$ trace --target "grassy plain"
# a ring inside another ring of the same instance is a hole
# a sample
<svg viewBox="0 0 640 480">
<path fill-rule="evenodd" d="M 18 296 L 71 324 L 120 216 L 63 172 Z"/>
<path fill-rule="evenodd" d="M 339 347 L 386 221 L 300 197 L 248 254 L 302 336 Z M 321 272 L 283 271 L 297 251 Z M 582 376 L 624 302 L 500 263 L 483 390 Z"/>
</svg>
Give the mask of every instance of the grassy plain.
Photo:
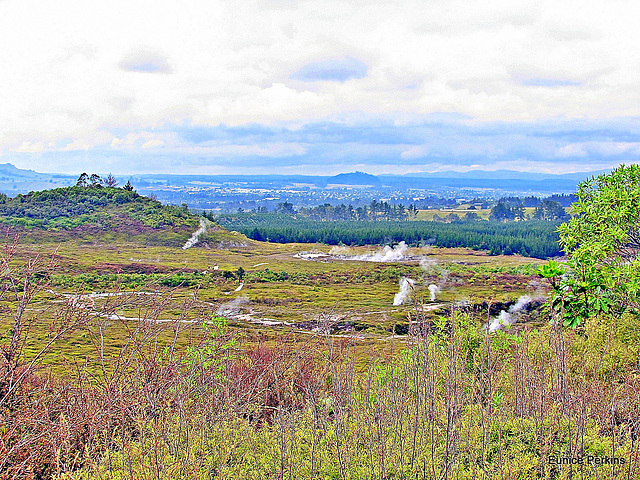
<svg viewBox="0 0 640 480">
<path fill-rule="evenodd" d="M 16 278 L 39 256 L 32 278 L 44 285 L 28 304 L 23 316 L 29 329 L 23 355 L 28 362 L 67 324 L 80 326 L 61 336 L 44 357 L 42 368 L 27 379 L 0 411 L 8 426 L 0 431 L 0 460 L 14 478 L 102 479 L 141 478 L 319 478 L 555 478 L 633 478 L 640 470 L 637 441 L 638 421 L 637 329 L 637 318 L 612 319 L 589 324 L 584 332 L 566 332 L 550 327 L 544 312 L 513 332 L 489 335 L 482 328 L 490 302 L 502 309 L 525 294 L 534 297 L 546 292 L 535 271 L 541 260 L 516 256 L 494 256 L 468 249 L 408 248 L 397 262 L 362 261 L 381 247 L 334 248 L 319 244 L 275 244 L 252 241 L 237 233 L 214 229 L 194 248 L 108 241 L 108 237 L 51 243 L 18 244 L 4 267 L 3 279 Z M 2 335 L 8 334 L 26 288 L 7 288 L 0 303 Z M 571 470 L 547 459 L 576 456 L 625 459 L 624 465 Z M 393 306 L 402 276 L 415 280 L 414 302 Z M 398 328 L 412 318 L 422 330 L 413 336 Z M 462 302 L 479 307 L 475 312 L 448 309 Z M 434 303 L 430 300 L 429 285 L 441 288 Z"/>
<path fill-rule="evenodd" d="M 214 228 L 197 246 L 184 250 L 178 247 L 146 246 L 135 243 L 111 243 L 109 237 L 96 237 L 94 242 L 68 240 L 60 243 L 18 244 L 13 262 L 25 262 L 38 256 L 53 259 L 55 263 L 47 289 L 36 296 L 28 309 L 38 313 L 25 352 L 34 356 L 47 341 L 49 321 L 69 302 L 75 302 L 88 313 L 99 312 L 110 319 L 104 323 L 103 349 L 109 355 L 116 355 L 141 318 L 165 324 L 182 318 L 193 332 L 178 335 L 178 344 L 184 346 L 201 333 L 199 325 L 190 324 L 184 313 L 187 303 L 194 317 L 226 317 L 230 326 L 251 335 L 258 333 L 265 339 L 296 332 L 306 335 L 321 330 L 324 323 L 332 334 L 356 337 L 364 353 L 372 344 L 381 347 L 398 330 L 396 325 L 407 326 L 416 300 L 441 313 L 453 303 L 514 302 L 524 293 L 534 297 L 544 292 L 534 271 L 540 260 L 517 256 L 490 256 L 483 252 L 466 249 L 409 248 L 403 260 L 391 262 L 360 261 L 346 259 L 378 252 L 380 247 L 355 247 L 340 251 L 342 255 L 331 255 L 331 247 L 319 244 L 276 244 L 252 241 L 240 234 Z M 49 352 L 45 361 L 60 371 L 68 367 L 65 362 L 81 361 L 96 352 L 90 334 L 80 331 L 68 336 Z M 393 306 L 402 276 L 415 280 L 414 288 L 404 305 Z M 6 297 L 0 301 L 0 308 L 9 311 L 16 308 L 16 301 Z M 172 333 L 160 328 L 159 341 L 166 343 L 173 341 Z M 428 286 L 433 284 L 439 287 L 436 301 L 431 303 Z M 5 316 L 2 328 L 7 329 L 10 316 Z M 238 273 L 243 270 L 241 290 Z"/>
<path fill-rule="evenodd" d="M 117 188 L 75 187 L 4 200 L 0 222 L 23 237 L 15 244 L 10 234 L 0 257 L 0 479 L 28 479 L 341 479 L 640 478 L 640 318 L 634 313 L 599 315 L 576 329 L 563 329 L 540 302 L 516 303 L 519 297 L 544 295 L 545 287 L 535 272 L 542 260 L 456 248 L 356 247 L 258 242 L 213 225 L 194 248 L 181 248 L 204 219 Z M 532 232 L 528 224 L 497 224 L 487 232 L 494 241 L 509 227 L 513 234 L 491 252 L 501 252 Z M 490 332 L 485 322 L 506 319 L 522 306 L 518 322 L 508 329 Z M 414 281 L 403 304 L 393 305 L 405 277 Z M 298 228 L 291 218 L 266 218 L 283 230 Z M 552 243 L 552 225 L 547 225 L 535 239 Z M 402 235 L 422 227 L 407 221 Z M 348 237 L 336 231 L 331 244 Z M 460 237 L 453 223 L 447 233 Z M 320 223 L 304 227 L 315 233 Z"/>
<path fill-rule="evenodd" d="M 436 284 L 441 288 L 436 300 L 444 302 L 471 301 L 510 301 L 525 293 L 532 295 L 541 290 L 534 271 L 540 260 L 516 256 L 490 256 L 483 252 L 465 249 L 423 248 L 409 248 L 404 260 L 389 262 L 362 261 L 345 259 L 375 252 L 378 247 L 353 247 L 341 256 L 330 255 L 331 247 L 317 244 L 273 244 L 248 240 L 240 235 L 227 234 L 237 240 L 229 246 L 212 237 L 202 245 L 188 249 L 127 244 L 78 244 L 74 242 L 19 247 L 17 259 L 55 253 L 57 266 L 53 276 L 53 288 L 57 293 L 94 292 L 145 287 L 160 291 L 178 287 L 174 295 L 182 298 L 198 286 L 198 297 L 212 304 L 221 305 L 235 299 L 245 299 L 252 310 L 293 321 L 300 321 L 330 310 L 338 313 L 383 311 L 388 314 L 402 313 L 407 307 L 394 308 L 392 304 L 402 276 L 416 280 L 415 293 L 418 297 L 428 296 L 427 285 Z M 244 271 L 244 286 L 239 292 L 234 291 L 239 285 L 238 268 Z M 312 251 L 311 259 L 303 256 Z M 326 255 L 313 258 L 313 253 Z"/>
</svg>

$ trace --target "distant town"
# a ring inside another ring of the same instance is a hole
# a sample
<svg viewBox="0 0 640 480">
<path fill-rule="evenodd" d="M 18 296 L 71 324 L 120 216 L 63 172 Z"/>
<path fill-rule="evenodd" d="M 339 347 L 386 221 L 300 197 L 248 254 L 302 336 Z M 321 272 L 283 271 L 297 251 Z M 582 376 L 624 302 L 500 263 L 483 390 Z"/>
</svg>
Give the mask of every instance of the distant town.
<svg viewBox="0 0 640 480">
<path fill-rule="evenodd" d="M 570 194 L 575 192 L 576 184 L 591 175 L 587 173 L 564 175 L 534 174 L 506 171 L 492 172 L 478 171 L 461 174 L 455 172 L 415 175 L 384 175 L 376 176 L 361 172 L 347 173 L 334 176 L 276 175 L 255 176 L 205 175 L 175 175 L 157 174 L 124 176 L 112 172 L 122 185 L 129 181 L 139 193 L 159 200 L 164 203 L 179 205 L 186 204 L 189 208 L 217 213 L 233 213 L 245 211 L 263 212 L 276 210 L 280 204 L 289 203 L 296 209 L 314 207 L 320 205 L 350 205 L 355 208 L 368 205 L 373 201 L 382 201 L 394 205 L 413 206 L 418 209 L 439 209 L 454 208 L 463 204 L 471 204 L 480 209 L 488 208 L 502 198 L 515 197 L 524 198 L 531 197 L 543 199 L 555 194 Z M 10 164 L 1 164 L 0 169 L 0 192 L 13 196 L 39 190 L 74 185 L 78 176 L 37 172 L 17 168 Z"/>
</svg>

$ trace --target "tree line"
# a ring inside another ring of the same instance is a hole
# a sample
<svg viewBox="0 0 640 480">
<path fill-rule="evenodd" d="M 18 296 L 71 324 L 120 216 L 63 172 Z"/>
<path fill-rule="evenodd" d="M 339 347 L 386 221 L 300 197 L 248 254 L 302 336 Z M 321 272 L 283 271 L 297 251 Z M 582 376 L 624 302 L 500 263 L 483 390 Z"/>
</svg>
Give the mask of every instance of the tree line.
<svg viewBox="0 0 640 480">
<path fill-rule="evenodd" d="M 341 221 L 325 222 L 279 214 L 252 214 L 244 213 L 220 215 L 216 217 L 216 222 L 229 229 L 238 231 L 255 240 L 282 243 L 314 243 L 355 245 L 390 244 L 402 241 L 414 246 L 428 244 L 440 247 L 463 247 L 487 251 L 491 254 L 516 254 L 538 258 L 548 258 L 560 255 L 556 230 L 558 222 L 540 221 L 535 220 L 519 222 L 479 221 L 459 224 L 409 220 L 403 221 L 394 220 L 373 222 L 365 221 Z"/>
<path fill-rule="evenodd" d="M 525 212 L 525 204 L 521 199 L 512 197 L 512 199 L 501 199 L 491 210 L 489 220 L 502 221 L 519 221 L 526 220 L 527 216 Z M 560 202 L 548 199 L 545 199 L 538 202 L 531 218 L 536 220 L 559 221 L 565 221 L 571 217 Z"/>
<path fill-rule="evenodd" d="M 419 210 L 413 204 L 406 208 L 403 204 L 394 204 L 384 201 L 379 201 L 373 200 L 369 206 L 365 205 L 357 207 L 350 205 L 341 204 L 336 206 L 327 203 L 314 207 L 307 208 L 303 207 L 296 211 L 292 203 L 286 202 L 278 204 L 276 208 L 276 213 L 289 214 L 289 215 L 296 214 L 301 217 L 312 220 L 331 221 L 347 220 L 364 221 L 393 220 L 405 220 L 409 218 L 414 218 Z"/>
<path fill-rule="evenodd" d="M 104 180 L 98 174 L 94 173 L 89 175 L 84 171 L 79 177 L 76 183 L 76 187 L 81 187 L 102 188 L 100 187 L 117 188 L 118 186 L 118 181 L 110 172 Z M 129 180 L 123 187 L 124 190 L 131 191 L 135 191 Z"/>
<path fill-rule="evenodd" d="M 317 221 L 369 221 L 412 220 L 416 219 L 418 211 L 416 205 L 412 204 L 407 207 L 402 204 L 395 204 L 385 201 L 379 201 L 373 200 L 370 205 L 356 207 L 344 204 L 334 205 L 327 203 L 313 207 L 303 207 L 296 209 L 293 203 L 287 201 L 276 204 L 275 213 L 290 215 Z M 529 219 L 555 221 L 565 221 L 570 218 L 563 205 L 575 197 L 571 195 L 556 195 L 542 200 L 536 197 L 503 197 L 490 210 L 490 220 L 499 221 L 521 221 Z M 453 223 L 470 222 L 482 220 L 478 213 L 472 211 L 461 216 L 453 212 L 446 216 L 434 215 L 433 220 L 439 222 Z M 524 208 L 536 206 L 532 215 L 527 215 Z M 267 213 L 267 209 L 262 206 L 258 211 L 250 213 Z"/>
</svg>

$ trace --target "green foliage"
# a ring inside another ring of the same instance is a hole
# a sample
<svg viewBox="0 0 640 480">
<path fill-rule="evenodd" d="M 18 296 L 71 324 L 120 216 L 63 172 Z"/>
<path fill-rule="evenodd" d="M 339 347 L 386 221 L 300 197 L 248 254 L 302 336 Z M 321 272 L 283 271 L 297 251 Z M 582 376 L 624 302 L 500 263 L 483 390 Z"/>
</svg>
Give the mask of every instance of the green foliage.
<svg viewBox="0 0 640 480">
<path fill-rule="evenodd" d="M 295 218 L 287 215 L 269 214 L 234 214 L 218 216 L 216 220 L 228 229 L 239 231 L 254 240 L 281 243 L 323 243 L 333 245 L 364 245 L 396 243 L 402 241 L 410 245 L 432 244 L 439 247 L 463 247 L 489 251 L 494 255 L 504 254 L 508 255 L 517 254 L 538 258 L 549 258 L 560 254 L 555 231 L 558 223 L 543 221 L 510 222 L 506 223 L 496 221 L 476 221 L 464 223 L 445 223 L 426 221 L 399 221 L 395 220 L 359 221 L 316 221 L 305 218 Z"/>
<path fill-rule="evenodd" d="M 114 177 L 110 172 L 104 181 L 104 186 L 112 188 L 118 187 L 118 183 L 115 177 Z"/>
<path fill-rule="evenodd" d="M 236 276 L 238 279 L 238 280 L 242 281 L 245 274 L 245 271 L 243 267 L 238 267 L 237 271 L 236 272 Z"/>
<path fill-rule="evenodd" d="M 76 186 L 79 187 L 86 187 L 88 186 L 89 178 L 87 174 L 88 173 L 83 172 L 79 177 L 76 183 Z"/>
<path fill-rule="evenodd" d="M 217 316 L 212 316 L 201 323 L 203 335 L 203 341 L 198 346 L 187 346 L 186 351 L 187 363 L 191 368 L 196 367 L 206 369 L 212 369 L 216 371 L 215 377 L 220 381 L 224 379 L 220 372 L 224 369 L 223 359 L 218 356 L 220 352 L 230 349 L 236 345 L 236 340 L 232 338 L 227 340 L 222 338 L 228 333 L 228 321 L 225 317 Z"/>
<path fill-rule="evenodd" d="M 281 213 L 287 215 L 291 215 L 295 214 L 295 210 L 293 204 L 289 202 L 282 202 L 284 203 L 279 203 L 276 207 L 276 212 Z"/>
<path fill-rule="evenodd" d="M 290 274 L 285 271 L 277 272 L 271 270 L 267 268 L 263 271 L 254 271 L 242 276 L 252 281 L 263 282 L 280 282 L 289 280 Z M 308 275 L 299 274 L 295 276 L 304 280 Z"/>
<path fill-rule="evenodd" d="M 560 280 L 558 273 L 546 272 L 546 278 L 556 278 L 552 284 L 554 291 L 553 305 L 563 318 L 564 325 L 574 327 L 580 325 L 589 317 L 613 311 L 639 311 L 640 275 L 640 167 L 636 165 L 627 166 L 623 165 L 609 173 L 586 180 L 579 185 L 578 200 L 572 207 L 573 218 L 559 227 L 560 244 L 568 257 L 567 272 Z"/>
<path fill-rule="evenodd" d="M 577 336 L 572 346 L 573 354 L 582 360 L 574 366 L 577 372 L 584 372 L 596 376 L 603 376 L 608 379 L 621 375 L 630 370 L 637 368 L 640 351 L 640 315 L 628 312 L 620 316 L 614 315 L 599 315 L 590 317 L 586 321 L 584 335 Z"/>
<path fill-rule="evenodd" d="M 364 221 L 389 220 L 405 220 L 410 217 L 413 218 L 417 215 L 417 209 L 414 205 L 410 205 L 408 209 L 403 204 L 391 204 L 385 201 L 379 201 L 373 200 L 369 206 L 365 205 L 355 208 L 351 205 L 340 204 L 334 206 L 328 203 L 323 204 L 312 208 L 302 208 L 297 212 L 299 216 L 313 220 L 326 221 L 337 221 L 341 220 L 345 221 L 354 220 Z M 292 208 L 288 211 L 284 211 L 279 204 L 275 212 L 292 214 L 296 213 Z"/>
<path fill-rule="evenodd" d="M 499 203 L 491 209 L 490 220 L 498 221 L 502 221 L 515 220 L 516 216 L 516 212 L 510 207 L 503 203 Z"/>
<path fill-rule="evenodd" d="M 481 218 L 477 213 L 473 212 L 468 212 L 464 215 L 463 220 L 463 221 L 468 222 L 472 222 L 479 221 L 482 219 Z"/>
<path fill-rule="evenodd" d="M 129 190 L 111 187 L 102 187 L 100 177 L 92 175 L 91 179 L 79 179 L 78 184 L 92 182 L 94 186 L 78 186 L 33 192 L 26 195 L 19 195 L 0 204 L 0 223 L 16 227 L 45 229 L 51 231 L 75 229 L 86 225 L 90 225 L 104 231 L 123 230 L 130 230 L 138 226 L 160 229 L 167 227 L 192 227 L 198 224 L 196 217 L 178 207 L 167 206 Z"/>
<path fill-rule="evenodd" d="M 90 176 L 89 180 L 91 183 L 91 187 L 97 188 L 103 186 L 103 182 L 102 178 L 98 175 L 94 173 Z"/>
<path fill-rule="evenodd" d="M 588 317 L 602 313 L 609 313 L 613 306 L 615 301 L 612 291 L 606 287 L 611 285 L 610 279 L 602 279 L 600 284 L 593 278 L 580 278 L 567 272 L 566 267 L 554 261 L 549 261 L 549 263 L 540 267 L 537 272 L 542 277 L 548 280 L 552 288 L 552 293 L 549 303 L 553 311 L 560 315 L 564 327 L 575 328 L 584 323 Z M 581 271 L 586 272 L 586 268 Z"/>
<path fill-rule="evenodd" d="M 533 217 L 534 219 L 555 221 L 556 220 L 565 221 L 570 218 L 560 203 L 554 201 L 548 200 L 544 200 L 535 209 Z"/>
</svg>

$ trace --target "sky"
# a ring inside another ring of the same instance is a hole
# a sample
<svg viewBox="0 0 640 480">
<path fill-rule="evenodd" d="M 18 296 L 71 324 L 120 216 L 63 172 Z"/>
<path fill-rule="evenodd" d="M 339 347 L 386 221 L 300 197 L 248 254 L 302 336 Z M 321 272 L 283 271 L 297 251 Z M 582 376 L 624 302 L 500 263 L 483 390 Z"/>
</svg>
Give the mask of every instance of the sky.
<svg viewBox="0 0 640 480">
<path fill-rule="evenodd" d="M 242 174 L 333 174 L 357 170 L 375 174 L 509 169 L 527 172 L 564 173 L 595 171 L 640 161 L 640 1 L 579 1 L 337 0 L 146 1 L 0 0 L 0 162 L 43 172 Z"/>
</svg>

